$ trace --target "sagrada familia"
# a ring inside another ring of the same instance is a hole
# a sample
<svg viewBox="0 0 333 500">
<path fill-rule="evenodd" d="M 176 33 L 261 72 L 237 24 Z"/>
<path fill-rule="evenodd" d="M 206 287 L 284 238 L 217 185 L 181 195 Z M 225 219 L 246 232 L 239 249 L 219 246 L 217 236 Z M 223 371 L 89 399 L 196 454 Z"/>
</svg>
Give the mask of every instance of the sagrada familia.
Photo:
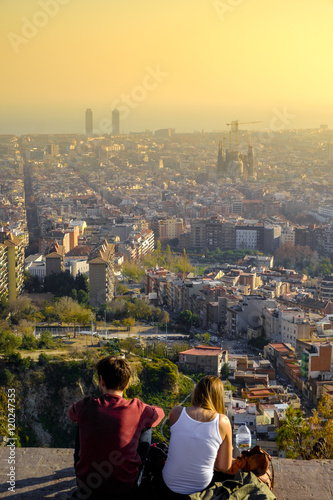
<svg viewBox="0 0 333 500">
<path fill-rule="evenodd" d="M 237 151 L 226 150 L 224 153 L 223 143 L 221 141 L 219 145 L 217 165 L 216 174 L 217 172 L 217 179 L 223 179 L 242 180 L 253 179 L 255 178 L 254 165 L 254 152 L 253 145 L 249 144 L 247 154 L 242 154 Z"/>
</svg>

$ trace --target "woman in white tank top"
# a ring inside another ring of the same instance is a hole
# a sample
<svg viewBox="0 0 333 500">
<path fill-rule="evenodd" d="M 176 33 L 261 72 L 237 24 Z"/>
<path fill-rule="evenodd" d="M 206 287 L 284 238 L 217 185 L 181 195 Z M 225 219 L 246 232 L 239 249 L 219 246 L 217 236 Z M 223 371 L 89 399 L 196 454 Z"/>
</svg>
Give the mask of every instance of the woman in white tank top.
<svg viewBox="0 0 333 500">
<path fill-rule="evenodd" d="M 217 377 L 208 375 L 202 378 L 195 387 L 192 396 L 192 406 L 185 408 L 179 406 L 172 409 L 170 413 L 170 430 L 171 434 L 169 446 L 168 457 L 162 473 L 164 482 L 169 489 L 176 493 L 188 495 L 205 489 L 210 483 L 213 477 L 214 468 L 225 473 L 232 464 L 232 434 L 229 419 L 225 416 L 223 382 Z"/>
</svg>

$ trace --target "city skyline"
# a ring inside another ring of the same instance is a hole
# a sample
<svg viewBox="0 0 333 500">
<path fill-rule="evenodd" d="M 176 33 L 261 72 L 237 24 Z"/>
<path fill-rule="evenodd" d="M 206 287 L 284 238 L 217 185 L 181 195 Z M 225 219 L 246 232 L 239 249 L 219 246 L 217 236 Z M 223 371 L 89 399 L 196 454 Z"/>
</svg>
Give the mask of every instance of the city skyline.
<svg viewBox="0 0 333 500">
<path fill-rule="evenodd" d="M 225 130 L 227 122 L 237 119 L 241 121 L 259 120 L 263 122 L 258 128 L 270 128 L 277 115 L 283 117 L 278 126 L 282 128 L 316 128 L 321 123 L 330 123 L 332 69 L 327 57 L 332 38 L 330 21 L 333 10 L 333 2 L 326 0 L 305 4 L 299 0 L 290 3 L 285 0 L 269 5 L 262 0 L 230 0 L 202 2 L 196 0 L 179 4 L 172 0 L 168 4 L 157 5 L 148 0 L 133 5 L 126 0 L 117 5 L 101 0 L 94 2 L 69 0 L 7 1 L 2 2 L 2 39 L 4 78 L 2 85 L 2 121 L 0 133 L 84 133 L 83 111 L 90 107 L 94 113 L 94 131 L 103 133 L 112 132 L 112 110 L 116 108 L 120 111 L 120 132 L 125 132 L 172 127 L 181 132 Z"/>
</svg>

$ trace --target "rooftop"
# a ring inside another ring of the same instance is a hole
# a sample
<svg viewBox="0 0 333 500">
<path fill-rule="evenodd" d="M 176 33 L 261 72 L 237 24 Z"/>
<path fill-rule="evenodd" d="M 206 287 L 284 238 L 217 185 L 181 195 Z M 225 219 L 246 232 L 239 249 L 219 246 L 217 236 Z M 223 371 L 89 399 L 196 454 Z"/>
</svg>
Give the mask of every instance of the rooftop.
<svg viewBox="0 0 333 500">
<path fill-rule="evenodd" d="M 48 499 L 67 500 L 75 488 L 75 477 L 73 465 L 73 449 L 35 448 L 16 448 L 16 484 L 15 493 L 8 492 L 6 483 L 8 471 L 8 448 L 0 446 L 0 460 L 3 465 L 0 470 L 0 498 L 8 498 L 12 497 L 18 500 L 43 500 Z M 275 473 L 275 485 L 273 491 L 278 500 L 293 500 L 302 498 L 302 500 L 311 500 L 315 498 L 322 500 L 331 500 L 333 496 L 333 460 L 296 461 L 296 460 L 273 458 Z"/>
<path fill-rule="evenodd" d="M 219 347 L 201 346 L 201 345 L 185 351 L 183 351 L 178 354 L 187 354 L 201 356 L 216 356 L 221 354 L 223 350 Z"/>
</svg>

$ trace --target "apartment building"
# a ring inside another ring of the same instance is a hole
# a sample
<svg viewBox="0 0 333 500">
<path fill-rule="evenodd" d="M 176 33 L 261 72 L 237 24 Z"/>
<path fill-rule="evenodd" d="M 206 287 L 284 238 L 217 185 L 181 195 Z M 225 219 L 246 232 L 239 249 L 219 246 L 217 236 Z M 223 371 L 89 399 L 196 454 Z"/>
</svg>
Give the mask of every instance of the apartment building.
<svg viewBox="0 0 333 500">
<path fill-rule="evenodd" d="M 6 297 L 10 301 L 15 301 L 23 290 L 24 272 L 25 267 L 24 262 L 24 252 L 25 246 L 24 239 L 13 235 L 6 231 L 0 231 L 0 294 Z"/>
<path fill-rule="evenodd" d="M 263 313 L 266 308 L 271 308 L 276 306 L 275 300 L 257 295 L 250 295 L 248 296 L 243 296 L 243 300 L 233 306 L 227 308 L 226 321 L 226 326 L 227 334 L 233 337 L 240 336 L 246 337 L 248 328 L 253 329 L 257 329 L 262 326 L 263 318 Z"/>
<path fill-rule="evenodd" d="M 184 226 L 183 225 L 183 221 L 182 219 L 172 218 L 168 218 L 170 219 L 160 220 L 159 223 L 159 237 L 160 241 L 162 241 L 171 239 L 178 238 L 183 231 Z"/>
<path fill-rule="evenodd" d="M 45 273 L 47 277 L 53 273 L 60 273 L 65 271 L 65 248 L 57 243 L 53 246 L 53 250 L 45 257 L 46 265 L 46 271 Z"/>
<path fill-rule="evenodd" d="M 281 233 L 280 244 L 282 245 L 289 244 L 294 246 L 295 244 L 295 232 L 294 227 L 288 224 L 287 225 L 283 225 L 281 228 Z"/>
<path fill-rule="evenodd" d="M 331 276 L 325 276 L 322 278 L 320 290 L 320 296 L 323 301 L 333 300 L 333 275 L 329 275 Z"/>
<path fill-rule="evenodd" d="M 264 226 L 260 224 L 248 225 L 237 225 L 235 229 L 236 233 L 236 249 L 260 249 L 260 250 L 264 248 Z"/>
<path fill-rule="evenodd" d="M 217 375 L 215 376 L 219 376 L 222 364 L 225 360 L 226 355 L 221 348 L 206 346 L 201 345 L 189 350 L 183 351 L 179 353 L 179 365 L 188 365 L 190 369 L 196 372 Z"/>
<path fill-rule="evenodd" d="M 281 339 L 282 343 L 286 343 L 290 344 L 294 348 L 296 348 L 296 341 L 299 339 L 306 339 L 310 338 L 310 333 L 311 329 L 309 321 L 305 321 L 304 312 L 299 310 L 294 313 L 290 313 L 287 311 L 281 311 L 280 314 Z"/>
<path fill-rule="evenodd" d="M 8 293 L 8 268 L 7 247 L 2 243 L 0 243 L 0 296 L 3 297 L 7 297 Z"/>
<path fill-rule="evenodd" d="M 144 228 L 136 232 L 132 232 L 127 240 L 124 244 L 118 246 L 118 251 L 122 253 L 126 256 L 128 260 L 139 260 L 145 255 L 154 251 L 154 233 L 152 230 Z"/>
<path fill-rule="evenodd" d="M 321 343 L 313 342 L 306 347 L 302 353 L 301 362 L 301 375 L 307 380 L 321 378 L 321 380 L 332 380 L 332 343 L 330 342 Z"/>
<path fill-rule="evenodd" d="M 101 244 L 96 247 L 91 253 L 88 258 L 89 270 L 89 282 L 90 304 L 95 307 L 97 307 L 102 304 L 111 301 L 114 296 L 114 256 L 115 250 L 113 244 L 109 244 L 105 239 Z"/>
</svg>

